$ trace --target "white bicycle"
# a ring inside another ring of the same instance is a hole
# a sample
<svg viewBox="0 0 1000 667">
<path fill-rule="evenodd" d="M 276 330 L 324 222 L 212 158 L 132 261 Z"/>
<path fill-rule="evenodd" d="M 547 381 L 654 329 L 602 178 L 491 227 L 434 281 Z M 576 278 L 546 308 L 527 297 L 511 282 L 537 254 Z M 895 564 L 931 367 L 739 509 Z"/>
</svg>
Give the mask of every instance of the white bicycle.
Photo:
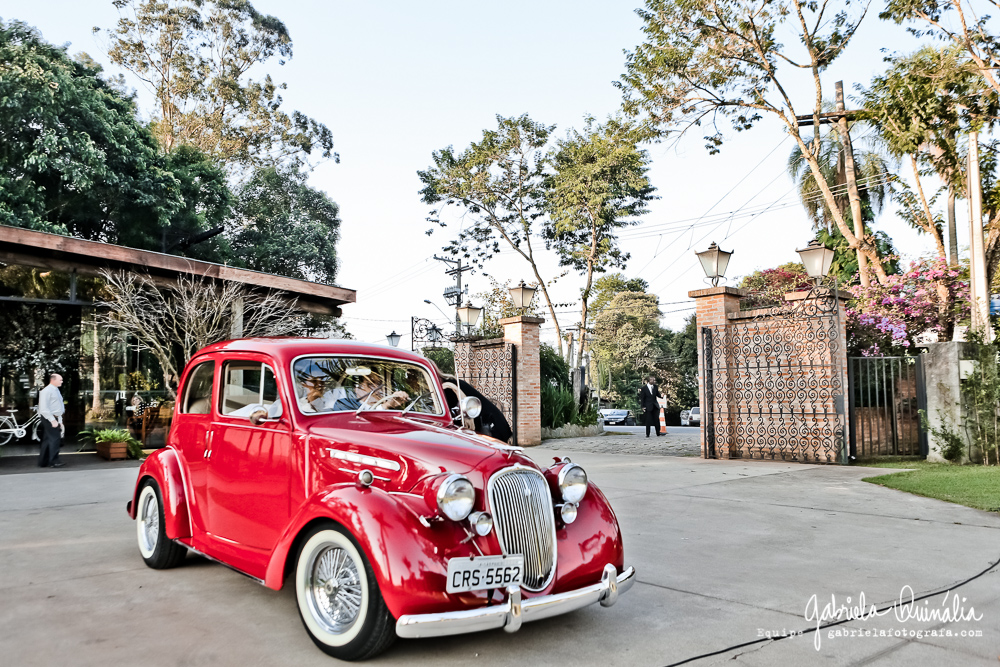
<svg viewBox="0 0 1000 667">
<path fill-rule="evenodd" d="M 19 424 L 15 415 L 16 410 L 10 409 L 6 411 L 10 414 L 4 416 L 0 414 L 0 446 L 6 445 L 12 438 L 17 439 L 24 438 L 30 430 L 32 440 L 40 441 L 41 437 L 41 417 L 39 416 L 37 407 L 31 407 L 32 414 L 26 422 Z"/>
</svg>

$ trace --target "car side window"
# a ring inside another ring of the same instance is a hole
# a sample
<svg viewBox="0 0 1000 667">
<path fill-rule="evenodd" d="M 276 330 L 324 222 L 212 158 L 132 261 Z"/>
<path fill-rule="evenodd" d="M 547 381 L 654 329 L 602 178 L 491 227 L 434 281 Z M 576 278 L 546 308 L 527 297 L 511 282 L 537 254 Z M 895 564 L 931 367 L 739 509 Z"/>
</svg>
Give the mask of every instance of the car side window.
<svg viewBox="0 0 1000 667">
<path fill-rule="evenodd" d="M 194 368 L 187 379 L 183 413 L 194 414 L 210 414 L 214 369 L 214 361 L 209 361 L 200 364 Z"/>
<path fill-rule="evenodd" d="M 252 413 L 262 407 L 268 411 L 268 418 L 281 417 L 282 408 L 278 393 L 276 378 L 273 369 L 265 363 L 246 361 L 231 361 L 226 363 L 223 369 L 223 382 L 220 411 L 224 416 L 249 418 Z"/>
</svg>

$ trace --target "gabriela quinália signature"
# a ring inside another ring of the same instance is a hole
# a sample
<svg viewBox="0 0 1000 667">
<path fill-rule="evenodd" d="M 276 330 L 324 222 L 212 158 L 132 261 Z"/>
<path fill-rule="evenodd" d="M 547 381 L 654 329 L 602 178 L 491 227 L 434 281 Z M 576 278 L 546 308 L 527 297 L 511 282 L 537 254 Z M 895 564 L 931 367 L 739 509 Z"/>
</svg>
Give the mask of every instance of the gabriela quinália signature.
<svg viewBox="0 0 1000 667">
<path fill-rule="evenodd" d="M 930 622 L 948 623 L 959 621 L 981 621 L 983 614 L 977 614 L 974 607 L 965 608 L 966 597 L 960 598 L 951 591 L 946 591 L 940 605 L 935 607 L 930 605 L 928 600 L 923 600 L 923 605 L 919 604 L 910 585 L 904 585 L 900 592 L 899 599 L 888 606 L 880 610 L 876 604 L 868 604 L 865 593 L 861 592 L 856 602 L 852 602 L 852 597 L 845 597 L 845 603 L 838 604 L 836 594 L 831 594 L 829 602 L 821 607 L 817 594 L 812 595 L 805 608 L 805 620 L 815 622 L 814 647 L 819 651 L 821 643 L 821 629 L 826 623 L 838 621 L 853 620 L 865 621 L 871 618 L 894 614 L 896 621 L 903 622 L 911 620 L 923 623 Z"/>
</svg>

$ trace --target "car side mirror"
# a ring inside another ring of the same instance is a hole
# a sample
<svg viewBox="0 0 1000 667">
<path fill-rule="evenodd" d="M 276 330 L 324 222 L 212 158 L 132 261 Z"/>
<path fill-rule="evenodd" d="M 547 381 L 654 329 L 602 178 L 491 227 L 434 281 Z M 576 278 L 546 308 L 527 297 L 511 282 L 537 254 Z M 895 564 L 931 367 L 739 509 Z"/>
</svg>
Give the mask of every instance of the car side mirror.
<svg viewBox="0 0 1000 667">
<path fill-rule="evenodd" d="M 261 408 L 252 412 L 250 416 L 249 415 L 249 420 L 253 425 L 258 426 L 267 421 L 268 417 L 268 413 L 266 409 Z"/>
</svg>

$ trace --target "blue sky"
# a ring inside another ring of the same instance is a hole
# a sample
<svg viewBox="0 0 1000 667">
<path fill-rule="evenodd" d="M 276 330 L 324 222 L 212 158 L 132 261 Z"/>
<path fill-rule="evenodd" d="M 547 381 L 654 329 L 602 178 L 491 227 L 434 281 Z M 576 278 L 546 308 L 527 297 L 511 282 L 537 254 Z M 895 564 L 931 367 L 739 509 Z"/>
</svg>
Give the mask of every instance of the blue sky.
<svg viewBox="0 0 1000 667">
<path fill-rule="evenodd" d="M 343 222 L 339 284 L 358 290 L 358 303 L 344 308 L 347 327 L 358 339 L 379 343 L 393 329 L 408 336 L 410 316 L 444 319 L 424 298 L 446 309 L 441 293 L 451 281 L 431 256 L 441 250 L 452 228 L 426 236 L 428 208 L 419 201 L 417 171 L 430 165 L 432 151 L 450 145 L 462 148 L 495 123 L 495 116 L 529 114 L 534 120 L 558 126 L 557 133 L 582 125 L 586 113 L 602 118 L 617 111 L 621 97 L 612 84 L 624 70 L 624 51 L 641 42 L 641 22 L 634 12 L 638 0 L 562 1 L 551 0 L 380 2 L 256 0 L 253 6 L 284 21 L 294 41 L 294 56 L 283 68 L 271 62 L 265 70 L 288 85 L 285 107 L 302 111 L 331 127 L 342 163 L 318 165 L 310 181 L 340 204 Z M 733 277 L 797 259 L 794 249 L 807 244 L 812 232 L 784 168 L 792 144 L 778 123 L 767 119 L 748 132 L 732 135 L 719 155 L 708 155 L 697 131 L 676 146 L 653 145 L 651 177 L 661 196 L 642 224 L 623 235 L 623 247 L 633 255 L 626 273 L 646 278 L 661 301 L 665 326 L 678 327 L 690 312 L 687 291 L 705 286 L 693 252 L 714 242 L 736 251 L 729 269 Z M 50 43 L 70 43 L 70 53 L 84 51 L 107 66 L 103 43 L 90 28 L 113 26 L 118 14 L 108 0 L 38 0 L 28 3 L 1 0 L 0 18 L 22 20 L 39 28 Z M 832 98 L 834 80 L 843 79 L 849 92 L 883 70 L 883 49 L 910 52 L 920 45 L 900 28 L 877 21 L 877 4 L 862 26 L 849 53 L 823 77 Z M 876 225 L 889 233 L 906 256 L 918 256 L 932 246 L 887 211 Z M 510 252 L 493 260 L 485 271 L 501 279 L 529 279 L 530 268 Z M 571 275 L 557 280 L 552 296 L 559 302 L 577 301 L 582 279 Z M 790 79 L 804 114 L 813 94 L 808 76 Z M 479 272 L 468 277 L 472 294 L 491 288 L 488 279 Z M 720 224 L 679 232 L 706 213 Z M 572 326 L 578 308 L 560 308 L 560 324 Z M 543 276 L 554 277 L 560 273 L 551 255 L 543 261 Z M 960 245 L 967 245 L 967 224 L 960 208 Z M 742 208 L 758 215 L 730 218 L 719 214 Z M 552 336 L 551 322 L 545 323 L 542 338 Z"/>
</svg>

